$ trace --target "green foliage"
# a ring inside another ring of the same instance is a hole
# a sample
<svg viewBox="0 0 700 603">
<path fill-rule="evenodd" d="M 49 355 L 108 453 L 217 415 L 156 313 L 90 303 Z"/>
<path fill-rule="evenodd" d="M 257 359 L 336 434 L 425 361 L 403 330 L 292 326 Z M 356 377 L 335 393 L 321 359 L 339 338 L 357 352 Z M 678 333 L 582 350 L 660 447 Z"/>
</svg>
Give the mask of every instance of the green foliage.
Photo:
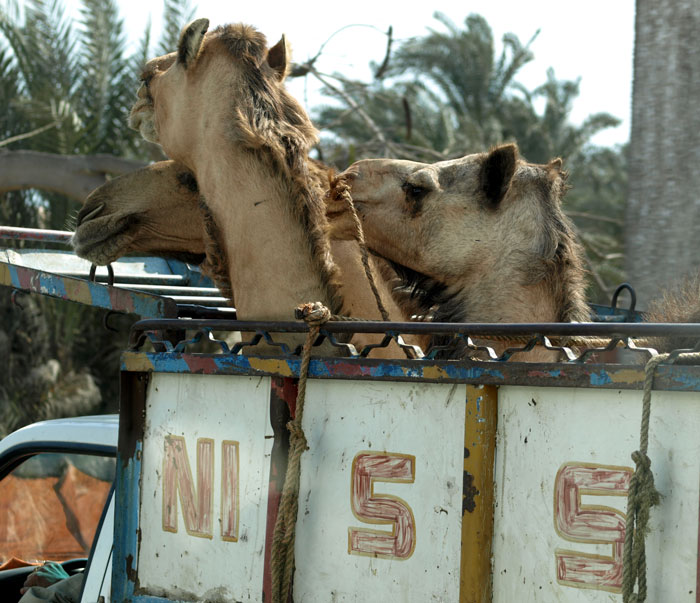
<svg viewBox="0 0 700 603">
<path fill-rule="evenodd" d="M 152 54 L 149 25 L 136 53 L 130 55 L 116 0 L 82 0 L 79 18 L 74 22 L 66 17 L 62 0 L 29 0 L 22 5 L 12 0 L 0 6 L 0 151 L 22 149 L 72 155 L 102 153 L 148 159 L 154 149 L 126 125 L 143 65 Z M 0 291 L 0 344 L 8 358 L 1 357 L 4 370 L 0 372 L 0 433 L 41 417 L 61 396 L 56 392 L 69 391 L 86 376 L 99 384 L 106 407 L 115 410 L 118 387 L 118 354 L 126 343 L 125 337 L 106 331 L 102 325 L 103 311 L 74 304 L 31 296 L 19 299 L 23 310 L 11 303 L 9 290 Z M 28 190 L 0 194 L 0 224 L 59 229 L 65 228 L 80 204 L 63 196 L 42 191 Z M 165 0 L 165 17 L 167 24 L 161 45 L 172 43 L 174 31 L 183 25 L 190 10 L 187 0 Z M 61 367 L 58 377 L 50 370 L 57 360 Z"/>
<path fill-rule="evenodd" d="M 501 53 L 497 55 L 491 29 L 482 16 L 469 15 L 462 29 L 439 12 L 435 14 L 442 29 L 429 31 L 427 35 L 407 40 L 397 48 L 381 78 L 368 82 L 352 81 L 336 74 L 334 87 L 326 86 L 326 92 L 335 102 L 317 109 L 317 122 L 327 133 L 323 139 L 322 156 L 340 167 L 346 167 L 350 160 L 381 155 L 423 161 L 448 159 L 483 150 L 503 142 L 516 141 L 525 159 L 537 163 L 545 163 L 555 157 L 564 157 L 572 190 L 566 198 L 566 208 L 571 210 L 588 254 L 587 260 L 592 275 L 590 293 L 595 301 L 607 301 L 611 289 L 622 279 L 621 228 L 619 223 L 626 194 L 626 160 L 621 150 L 593 147 L 590 142 L 593 136 L 604 129 L 618 125 L 620 120 L 607 113 L 595 113 L 578 126 L 570 122 L 572 106 L 579 93 L 579 81 L 558 80 L 552 69 L 547 70 L 545 83 L 530 91 L 516 80 L 520 69 L 533 59 L 531 45 L 539 31 L 524 45 L 514 33 L 503 36 Z"/>
</svg>

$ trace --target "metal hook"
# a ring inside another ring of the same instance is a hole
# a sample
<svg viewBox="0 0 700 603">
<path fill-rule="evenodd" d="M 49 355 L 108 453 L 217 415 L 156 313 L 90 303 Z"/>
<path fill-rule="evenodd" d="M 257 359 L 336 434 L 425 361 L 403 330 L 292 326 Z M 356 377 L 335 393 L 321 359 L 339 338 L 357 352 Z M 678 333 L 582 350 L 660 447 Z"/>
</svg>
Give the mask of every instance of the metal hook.
<svg viewBox="0 0 700 603">
<path fill-rule="evenodd" d="M 11 293 L 11 298 L 10 296 L 11 303 L 22 311 L 25 311 L 25 308 L 17 299 L 19 295 L 26 295 L 26 292 L 18 289 L 13 289 Z"/>
<path fill-rule="evenodd" d="M 108 272 L 108 276 L 107 285 L 113 287 L 115 278 L 113 268 L 111 264 L 107 264 L 106 267 Z M 97 265 L 92 264 L 90 269 L 89 278 L 89 282 L 96 282 L 96 273 Z"/>
<path fill-rule="evenodd" d="M 627 290 L 630 295 L 630 305 L 627 310 L 629 313 L 634 312 L 636 304 L 636 293 L 632 286 L 628 283 L 622 283 L 617 287 L 612 296 L 610 305 L 613 310 L 617 310 L 617 304 L 618 298 L 620 294 L 623 290 Z"/>
<path fill-rule="evenodd" d="M 108 331 L 116 333 L 119 333 L 119 329 L 111 326 L 109 322 L 110 317 L 114 315 L 115 316 L 119 314 L 117 311 L 110 310 L 104 314 L 103 319 L 103 327 Z"/>
</svg>

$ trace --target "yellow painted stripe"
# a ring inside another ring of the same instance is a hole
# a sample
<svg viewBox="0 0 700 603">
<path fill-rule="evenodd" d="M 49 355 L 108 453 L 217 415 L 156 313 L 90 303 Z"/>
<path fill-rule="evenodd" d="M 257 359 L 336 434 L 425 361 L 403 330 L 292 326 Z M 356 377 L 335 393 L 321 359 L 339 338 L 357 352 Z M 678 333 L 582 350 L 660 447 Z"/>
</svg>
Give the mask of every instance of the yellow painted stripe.
<svg viewBox="0 0 700 603">
<path fill-rule="evenodd" d="M 280 376 L 287 377 L 293 376 L 293 372 L 287 362 L 283 360 L 272 358 L 259 358 L 251 357 L 249 360 L 251 369 L 274 373 Z"/>
<path fill-rule="evenodd" d="M 495 442 L 496 442 L 498 388 L 494 386 L 475 386 L 467 385 L 467 392 L 465 426 L 465 447 L 469 452 L 469 456 L 464 459 L 464 470 L 473 476 L 473 487 L 479 491 L 474 497 L 475 507 L 471 512 L 465 510 L 462 520 L 461 567 L 460 578 L 460 603 L 486 603 L 492 600 L 491 554 L 493 531 L 494 477 Z"/>
<path fill-rule="evenodd" d="M 73 279 L 64 279 L 64 284 L 67 295 L 70 299 L 84 304 L 91 305 L 92 299 L 88 282 L 83 280 Z"/>
<path fill-rule="evenodd" d="M 427 366 L 423 368 L 423 377 L 427 379 L 435 379 L 450 378 L 449 374 L 442 368 L 438 366 Z"/>
<path fill-rule="evenodd" d="M 0 284 L 7 285 L 11 285 L 11 277 L 9 265 L 0 263 Z"/>
<path fill-rule="evenodd" d="M 143 353 L 125 352 L 122 355 L 122 360 L 126 371 L 135 372 L 148 372 L 153 371 L 154 367 L 147 355 Z"/>
</svg>

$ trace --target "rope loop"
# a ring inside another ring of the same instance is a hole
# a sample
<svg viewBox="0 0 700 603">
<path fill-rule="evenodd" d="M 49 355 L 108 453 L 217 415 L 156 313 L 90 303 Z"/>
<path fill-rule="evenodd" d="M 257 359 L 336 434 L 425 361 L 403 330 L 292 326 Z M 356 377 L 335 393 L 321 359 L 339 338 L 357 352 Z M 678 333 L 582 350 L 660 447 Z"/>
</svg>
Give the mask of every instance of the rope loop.
<svg viewBox="0 0 700 603">
<path fill-rule="evenodd" d="M 326 323 L 333 317 L 329 309 L 320 302 L 309 302 L 298 306 L 295 310 L 295 317 L 298 319 L 302 319 L 311 327 L 319 327 Z"/>
</svg>

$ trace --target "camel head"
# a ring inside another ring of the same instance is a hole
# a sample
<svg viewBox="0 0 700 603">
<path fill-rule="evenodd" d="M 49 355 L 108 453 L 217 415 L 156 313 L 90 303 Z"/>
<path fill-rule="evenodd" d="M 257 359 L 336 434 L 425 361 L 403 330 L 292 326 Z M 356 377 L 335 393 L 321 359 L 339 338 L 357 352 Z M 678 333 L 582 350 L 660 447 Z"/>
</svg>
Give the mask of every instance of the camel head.
<svg viewBox="0 0 700 603">
<path fill-rule="evenodd" d="M 129 118 L 130 127 L 139 130 L 144 138 L 161 145 L 167 156 L 191 166 L 197 165 L 197 161 L 231 143 L 240 143 L 252 150 L 265 146 L 289 144 L 307 150 L 318 141 L 317 132 L 299 104 L 283 87 L 290 63 L 290 54 L 285 37 L 268 50 L 265 36 L 250 26 L 241 24 L 221 26 L 208 33 L 208 19 L 197 19 L 183 29 L 176 52 L 153 59 L 146 64 L 142 74 L 142 83 Z"/>
<path fill-rule="evenodd" d="M 205 233 L 204 218 L 199 206 L 199 197 L 196 180 L 184 167 L 173 161 L 164 161 L 110 180 L 93 191 L 88 197 L 78 215 L 76 230 L 72 238 L 72 243 L 77 255 L 99 265 L 105 265 L 128 253 L 140 253 L 173 257 L 198 264 L 203 261 L 205 252 Z"/>
<path fill-rule="evenodd" d="M 555 320 L 582 320 L 583 296 L 581 252 L 575 240 L 571 224 L 561 211 L 560 201 L 566 187 L 559 158 L 546 165 L 534 165 L 519 159 L 517 146 L 509 144 L 494 148 L 491 152 L 468 155 L 459 159 L 429 164 L 387 159 L 365 160 L 355 163 L 338 179 L 341 185 L 348 186 L 362 222 L 368 246 L 378 255 L 390 261 L 409 287 L 425 297 L 427 308 L 440 299 L 461 298 L 462 307 L 457 313 L 442 318 L 449 320 L 475 319 L 487 321 L 500 314 L 483 311 L 469 313 L 469 308 L 499 305 L 496 295 L 511 283 L 523 289 L 547 282 L 547 290 L 570 288 L 576 289 L 573 302 L 554 300 L 556 308 L 574 306 L 576 318 L 566 309 Z M 334 236 L 352 236 L 355 228 L 340 202 L 331 201 L 328 209 Z M 548 285 L 552 279 L 567 280 L 566 287 L 559 282 Z"/>
</svg>

